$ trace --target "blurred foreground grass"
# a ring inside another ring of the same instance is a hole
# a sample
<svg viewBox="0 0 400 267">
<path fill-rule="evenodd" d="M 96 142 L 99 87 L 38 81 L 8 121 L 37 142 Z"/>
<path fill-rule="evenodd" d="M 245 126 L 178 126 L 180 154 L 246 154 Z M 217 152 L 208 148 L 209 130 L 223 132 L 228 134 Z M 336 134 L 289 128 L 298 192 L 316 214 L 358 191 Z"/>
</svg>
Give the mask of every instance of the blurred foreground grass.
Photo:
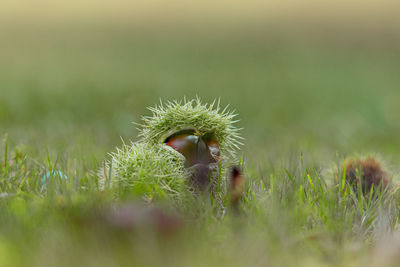
<svg viewBox="0 0 400 267">
<path fill-rule="evenodd" d="M 4 140 L 0 143 L 1 153 L 0 261 L 3 265 L 58 266 L 168 265 L 197 266 L 246 265 L 297 266 L 378 265 L 388 250 L 378 242 L 399 242 L 386 237 L 387 232 L 396 227 L 398 216 L 396 195 L 377 199 L 362 199 L 348 192 L 344 197 L 339 189 L 331 185 L 333 175 L 325 170 L 333 165 L 340 166 L 343 158 L 354 153 L 379 153 L 396 181 L 399 172 L 400 152 L 399 130 L 400 70 L 399 39 L 394 36 L 395 30 L 388 29 L 360 32 L 352 29 L 315 27 L 311 30 L 291 25 L 274 28 L 271 24 L 245 31 L 233 28 L 226 32 L 208 31 L 164 32 L 162 28 L 153 31 L 129 26 L 85 25 L 73 24 L 42 27 L 17 25 L 2 27 L 0 47 L 0 134 Z M 244 152 L 249 189 L 243 202 L 243 218 L 233 218 L 228 210 L 224 219 L 214 217 L 210 203 L 204 203 L 204 213 L 196 217 L 183 214 L 185 224 L 173 237 L 160 236 L 151 224 L 129 231 L 103 221 L 112 203 L 110 196 L 99 193 L 90 172 L 100 167 L 103 157 L 124 139 L 136 138 L 136 128 L 131 122 L 140 122 L 140 116 L 149 114 L 146 108 L 163 99 L 191 98 L 197 95 L 208 102 L 220 97 L 223 104 L 229 104 L 238 111 L 245 140 Z M 57 168 L 68 176 L 67 182 L 56 177 L 48 189 L 41 188 L 40 181 L 47 171 Z"/>
</svg>

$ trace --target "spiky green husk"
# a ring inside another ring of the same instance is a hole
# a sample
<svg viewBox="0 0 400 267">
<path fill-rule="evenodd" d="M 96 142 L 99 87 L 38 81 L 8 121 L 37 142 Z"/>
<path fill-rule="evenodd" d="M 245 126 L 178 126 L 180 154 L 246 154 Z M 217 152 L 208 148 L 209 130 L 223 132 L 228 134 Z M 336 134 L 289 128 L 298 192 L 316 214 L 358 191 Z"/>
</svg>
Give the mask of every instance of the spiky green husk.
<svg viewBox="0 0 400 267">
<path fill-rule="evenodd" d="M 218 140 L 222 157 L 234 157 L 236 151 L 241 143 L 241 137 L 238 133 L 240 129 L 234 126 L 236 114 L 232 111 L 228 111 L 228 106 L 221 110 L 219 103 L 215 101 L 211 104 L 202 104 L 200 99 L 196 98 L 187 102 L 186 98 L 183 102 L 173 101 L 169 101 L 164 104 L 162 102 L 157 106 L 149 108 L 153 112 L 152 116 L 143 117 L 144 122 L 139 130 L 139 135 L 144 143 L 154 144 L 160 144 L 171 134 L 179 130 L 192 129 L 200 133 L 213 133 Z"/>
<path fill-rule="evenodd" d="M 180 102 L 174 101 L 159 105 L 150 109 L 154 114 L 150 117 L 143 117 L 144 122 L 140 129 L 140 141 L 129 144 L 125 144 L 114 152 L 110 153 L 111 159 L 101 170 L 99 176 L 99 185 L 101 189 L 111 188 L 117 198 L 131 195 L 142 196 L 147 200 L 160 199 L 170 199 L 177 205 L 193 200 L 193 190 L 189 170 L 184 167 L 185 159 L 179 152 L 164 144 L 166 138 L 177 131 L 187 129 L 193 130 L 197 133 L 213 133 L 219 144 L 221 160 L 218 168 L 212 171 L 210 179 L 210 189 L 216 197 L 221 199 L 222 189 L 226 187 L 225 173 L 224 171 L 235 158 L 235 151 L 240 144 L 241 137 L 237 131 L 241 130 L 233 126 L 235 114 L 226 108 L 221 110 L 218 101 L 211 104 L 202 104 L 199 98 L 193 100 Z"/>
<path fill-rule="evenodd" d="M 184 158 L 174 150 L 162 145 L 153 145 L 136 142 L 137 143 L 125 144 L 120 148 L 117 148 L 116 152 L 110 153 L 111 159 L 106 165 L 101 176 L 104 178 L 99 181 L 100 187 L 105 188 L 110 187 L 118 197 L 130 195 L 142 196 L 149 201 L 156 199 L 167 199 L 180 202 L 187 189 L 187 172 L 184 167 Z"/>
</svg>

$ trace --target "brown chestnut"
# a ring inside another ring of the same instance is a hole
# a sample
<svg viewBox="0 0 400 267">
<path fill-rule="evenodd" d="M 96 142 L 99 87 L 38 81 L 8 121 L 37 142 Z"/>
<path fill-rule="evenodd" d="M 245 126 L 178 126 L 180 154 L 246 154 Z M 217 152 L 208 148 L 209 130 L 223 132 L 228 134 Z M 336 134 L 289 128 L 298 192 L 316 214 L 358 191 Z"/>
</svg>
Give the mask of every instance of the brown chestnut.
<svg viewBox="0 0 400 267">
<path fill-rule="evenodd" d="M 164 143 L 174 149 L 180 153 L 186 158 L 186 162 L 185 166 L 189 167 L 193 166 L 197 164 L 206 164 L 215 163 L 219 161 L 220 153 L 218 142 L 214 139 L 212 134 L 201 135 L 193 130 L 184 130 L 176 133 L 167 138 Z"/>
</svg>

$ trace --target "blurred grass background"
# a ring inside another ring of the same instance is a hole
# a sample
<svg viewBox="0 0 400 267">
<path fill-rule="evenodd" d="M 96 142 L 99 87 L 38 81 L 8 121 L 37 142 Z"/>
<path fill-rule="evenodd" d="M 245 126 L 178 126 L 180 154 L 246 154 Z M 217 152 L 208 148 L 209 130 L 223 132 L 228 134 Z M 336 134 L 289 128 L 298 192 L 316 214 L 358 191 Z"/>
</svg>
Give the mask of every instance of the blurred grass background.
<svg viewBox="0 0 400 267">
<path fill-rule="evenodd" d="M 361 245 L 359 250 L 353 248 L 353 239 L 348 242 L 349 232 L 355 232 L 356 245 L 360 238 L 352 227 L 352 215 L 339 217 L 351 220 L 343 227 L 337 217 L 335 202 L 322 194 L 314 198 L 311 193 L 305 200 L 296 186 L 290 187 L 286 175 L 277 162 L 289 163 L 287 167 L 310 193 L 311 189 L 304 175 L 311 172 L 311 179 L 317 179 L 320 168 L 351 153 L 377 153 L 382 155 L 398 174 L 400 158 L 400 35 L 399 4 L 395 1 L 282 1 L 276 2 L 244 1 L 163 2 L 158 0 L 142 2 L 117 0 L 113 1 L 3 1 L 0 5 L 0 134 L 8 142 L 0 142 L 1 152 L 8 143 L 11 167 L 4 166 L 4 174 L 11 181 L 1 181 L 2 189 L 17 193 L 15 198 L 0 197 L 2 203 L 0 247 L 0 260 L 5 266 L 27 264 L 53 266 L 62 262 L 93 265 L 117 265 L 117 261 L 159 265 L 165 262 L 196 265 L 208 264 L 220 266 L 221 262 L 254 265 L 262 263 L 265 258 L 285 265 L 295 264 L 300 257 L 304 266 L 312 266 L 316 255 L 333 264 L 355 257 L 362 263 L 370 251 Z M 94 230 L 92 234 L 86 233 L 85 222 L 78 221 L 101 205 L 98 198 L 86 193 L 44 198 L 17 188 L 40 188 L 25 183 L 39 181 L 52 164 L 65 172 L 80 193 L 81 184 L 92 190 L 88 173 L 100 165 L 106 154 L 122 143 L 120 138 L 135 140 L 137 132 L 132 122 L 140 122 L 141 115 L 149 115 L 148 107 L 167 99 L 189 98 L 197 96 L 208 102 L 220 97 L 222 105 L 228 104 L 238 112 L 245 139 L 244 151 L 251 184 L 262 181 L 267 185 L 254 198 L 246 234 L 242 236 L 230 228 L 230 222 L 214 223 L 212 216 L 204 216 L 205 225 L 182 238 L 185 242 L 170 243 L 159 240 L 148 231 L 135 241 L 109 233 Z M 282 198 L 269 198 L 266 193 L 280 194 L 280 187 L 290 192 Z M 298 167 L 299 153 L 304 152 L 307 170 Z M 315 199 L 326 200 L 326 207 L 313 210 Z M 19 151 L 33 160 L 18 159 Z M 280 252 L 290 249 L 290 258 Z M 278 186 L 272 190 L 274 178 Z M 214 250 L 213 245 L 222 246 Z"/>
<path fill-rule="evenodd" d="M 119 143 L 119 137 L 134 138 L 137 130 L 130 122 L 139 121 L 142 114 L 148 114 L 144 108 L 163 99 L 199 96 L 209 101 L 220 96 L 223 104 L 229 103 L 240 114 L 248 151 L 276 149 L 287 145 L 323 148 L 347 152 L 357 149 L 398 151 L 400 83 L 398 24 L 395 16 L 389 16 L 396 9 L 380 2 L 362 9 L 365 4 L 335 4 L 336 8 L 311 2 L 302 8 L 302 4 L 271 4 L 260 10 L 248 4 L 242 9 L 239 3 L 230 8 L 221 4 L 212 11 L 203 10 L 195 5 L 179 6 L 177 1 L 169 7 L 158 2 L 140 5 L 126 3 L 105 5 L 88 2 L 86 8 L 73 3 L 61 5 L 42 1 L 42 5 L 10 7 L 8 15 L 2 17 L 0 77 L 1 81 L 0 116 L 1 133 L 8 132 L 12 140 L 40 147 L 58 144 L 64 149 L 82 138 L 89 148 L 83 149 L 101 155 Z"/>
<path fill-rule="evenodd" d="M 0 102 L 0 134 L 8 133 L 11 141 L 38 148 L 45 147 L 63 153 L 71 147 L 81 148 L 85 154 L 92 153 L 99 159 L 108 151 L 120 143 L 119 137 L 135 139 L 136 130 L 131 121 L 140 122 L 140 116 L 150 113 L 144 108 L 155 104 L 161 99 L 180 99 L 198 96 L 208 101 L 221 97 L 222 104 L 230 104 L 240 115 L 248 157 L 258 158 L 261 153 L 285 151 L 295 148 L 305 151 L 321 151 L 318 157 L 331 158 L 336 152 L 371 151 L 395 154 L 399 150 L 400 50 L 398 7 L 395 1 L 341 1 L 330 3 L 285 1 L 277 3 L 228 1 L 203 3 L 172 1 L 164 4 L 160 1 L 138 2 L 74 1 L 66 3 L 47 1 L 14 3 L 5 1 L 1 7 L 0 76 L 1 93 Z"/>
</svg>

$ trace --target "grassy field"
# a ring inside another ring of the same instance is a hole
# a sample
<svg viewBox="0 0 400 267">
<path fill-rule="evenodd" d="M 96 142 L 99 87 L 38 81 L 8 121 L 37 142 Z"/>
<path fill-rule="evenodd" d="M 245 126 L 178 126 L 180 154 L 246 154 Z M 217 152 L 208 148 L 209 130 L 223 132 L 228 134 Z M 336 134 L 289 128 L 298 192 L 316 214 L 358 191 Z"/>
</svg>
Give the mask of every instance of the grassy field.
<svg viewBox="0 0 400 267">
<path fill-rule="evenodd" d="M 333 181 L 346 157 L 354 155 L 374 155 L 381 161 L 395 185 L 400 183 L 400 106 L 400 40 L 396 35 L 396 27 L 363 29 L 339 26 L 328 28 L 321 26 L 306 27 L 289 25 L 272 28 L 273 23 L 254 27 L 211 30 L 165 32 L 159 29 L 143 29 L 128 25 L 74 23 L 45 27 L 34 25 L 9 25 L 1 27 L 0 62 L 0 266 L 343 266 L 396 266 L 400 259 L 400 240 L 398 235 L 399 199 L 396 192 L 364 197 Z M 192 98 L 197 96 L 208 102 L 220 97 L 222 105 L 229 105 L 239 113 L 241 133 L 245 140 L 240 152 L 245 160 L 246 189 L 241 204 L 241 215 L 237 216 L 227 207 L 225 214 L 215 214 L 212 201 L 201 200 L 201 206 L 185 212 L 174 210 L 166 203 L 159 203 L 172 218 L 180 217 L 173 229 L 139 220 L 133 227 L 126 227 L 124 218 L 113 218 L 112 206 L 129 205 L 140 214 L 144 209 L 138 200 L 129 202 L 113 200 L 109 192 L 100 192 L 92 173 L 102 165 L 104 158 L 125 140 L 136 140 L 137 130 L 133 122 L 141 122 L 141 116 L 150 114 L 146 107 L 156 105 L 161 100 Z M 48 171 L 57 169 L 68 177 L 65 181 L 56 175 L 48 188 L 41 187 L 41 180 Z"/>
</svg>

